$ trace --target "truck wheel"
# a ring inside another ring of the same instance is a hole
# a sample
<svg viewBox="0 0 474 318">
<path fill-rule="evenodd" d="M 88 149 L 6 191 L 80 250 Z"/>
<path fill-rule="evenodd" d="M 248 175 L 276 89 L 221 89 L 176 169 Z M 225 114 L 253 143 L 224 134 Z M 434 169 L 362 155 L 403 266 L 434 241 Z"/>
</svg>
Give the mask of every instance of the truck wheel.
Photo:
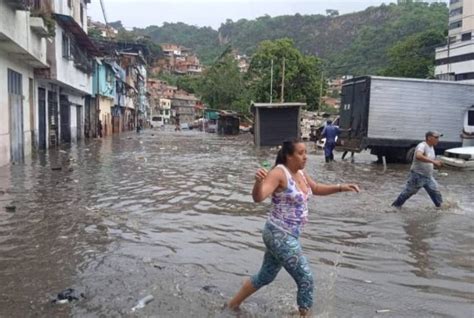
<svg viewBox="0 0 474 318">
<path fill-rule="evenodd" d="M 413 159 L 415 152 L 416 146 L 414 146 L 412 147 L 407 149 L 405 156 L 405 163 L 410 163 L 414 160 Z"/>
</svg>

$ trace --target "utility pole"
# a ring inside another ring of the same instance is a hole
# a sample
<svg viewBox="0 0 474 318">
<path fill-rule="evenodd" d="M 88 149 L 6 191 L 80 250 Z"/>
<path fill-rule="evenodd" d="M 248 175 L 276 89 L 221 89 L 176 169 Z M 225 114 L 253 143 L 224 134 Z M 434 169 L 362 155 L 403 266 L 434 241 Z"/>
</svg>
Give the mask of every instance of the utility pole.
<svg viewBox="0 0 474 318">
<path fill-rule="evenodd" d="M 270 104 L 272 103 L 272 99 L 273 87 L 273 58 L 271 61 L 271 75 L 270 90 Z"/>
<path fill-rule="evenodd" d="M 108 38 L 109 34 L 109 26 L 107 17 L 105 7 L 103 0 L 100 0 L 100 3 L 103 14 L 106 27 L 106 35 Z"/>
<path fill-rule="evenodd" d="M 324 77 L 323 76 L 323 70 L 321 70 L 320 88 L 319 100 L 318 111 L 318 116 L 319 114 L 319 113 L 321 109 L 322 98 L 323 84 Z"/>
<path fill-rule="evenodd" d="M 281 96 L 281 103 L 284 103 L 284 89 L 285 73 L 285 57 L 283 57 L 283 66 L 282 71 L 283 69 L 282 79 Z"/>
</svg>

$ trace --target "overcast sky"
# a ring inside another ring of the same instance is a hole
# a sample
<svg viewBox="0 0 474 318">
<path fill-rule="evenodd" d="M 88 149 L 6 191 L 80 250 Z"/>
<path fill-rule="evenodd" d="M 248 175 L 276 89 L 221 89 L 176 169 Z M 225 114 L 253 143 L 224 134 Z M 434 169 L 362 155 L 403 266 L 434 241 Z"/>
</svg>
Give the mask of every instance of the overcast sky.
<svg viewBox="0 0 474 318">
<path fill-rule="evenodd" d="M 242 18 L 251 19 L 267 14 L 271 16 L 302 14 L 325 14 L 325 9 L 336 9 L 342 14 L 363 10 L 370 6 L 377 6 L 383 3 L 397 2 L 394 0 L 266 0 L 146 0 L 103 0 L 109 22 L 120 20 L 126 28 L 139 27 L 145 27 L 151 25 L 161 26 L 164 22 L 183 22 L 191 25 L 204 26 L 210 26 L 216 30 L 227 19 L 237 20 Z M 88 14 L 94 20 L 103 22 L 104 20 L 99 0 L 93 0 L 89 6 Z M 444 1 L 446 0 L 428 0 L 429 2 Z"/>
</svg>

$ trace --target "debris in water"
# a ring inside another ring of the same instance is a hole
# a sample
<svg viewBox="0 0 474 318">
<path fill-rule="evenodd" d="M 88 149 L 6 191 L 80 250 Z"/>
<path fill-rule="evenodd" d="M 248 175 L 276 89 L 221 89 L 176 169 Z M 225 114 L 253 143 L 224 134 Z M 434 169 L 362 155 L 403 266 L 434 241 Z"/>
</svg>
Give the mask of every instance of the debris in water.
<svg viewBox="0 0 474 318">
<path fill-rule="evenodd" d="M 54 171 L 57 171 L 62 170 L 62 167 L 58 166 L 56 167 L 52 167 L 50 168 Z"/>
<path fill-rule="evenodd" d="M 16 211 L 16 206 L 11 204 L 6 206 L 5 207 L 6 211 L 12 213 Z"/>
<path fill-rule="evenodd" d="M 137 310 L 138 309 L 144 308 L 147 304 L 154 300 L 154 297 L 152 295 L 148 295 L 138 301 L 136 305 L 131 309 L 132 311 L 133 312 Z"/>
<path fill-rule="evenodd" d="M 380 310 L 376 310 L 376 313 L 387 313 L 392 311 L 389 309 L 382 309 Z"/>
<path fill-rule="evenodd" d="M 81 298 L 86 298 L 83 293 L 79 293 L 74 290 L 75 289 L 69 288 L 68 288 L 57 294 L 57 297 L 50 302 L 58 304 L 63 304 L 74 301 L 74 300 L 78 300 Z"/>
</svg>

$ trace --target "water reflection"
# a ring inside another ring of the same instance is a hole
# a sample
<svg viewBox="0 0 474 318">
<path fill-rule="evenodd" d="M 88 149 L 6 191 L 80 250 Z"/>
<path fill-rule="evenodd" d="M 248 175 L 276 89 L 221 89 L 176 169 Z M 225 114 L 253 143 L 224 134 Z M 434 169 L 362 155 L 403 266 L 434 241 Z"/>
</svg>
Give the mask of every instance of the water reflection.
<svg viewBox="0 0 474 318">
<path fill-rule="evenodd" d="M 437 226 L 439 218 L 441 218 L 441 213 L 434 213 L 424 214 L 418 217 L 410 216 L 406 216 L 405 223 L 403 227 L 407 235 L 407 244 L 409 248 L 409 253 L 413 260 L 406 262 L 414 267 L 412 271 L 415 275 L 426 278 L 429 278 L 433 276 L 433 272 L 436 270 L 430 256 L 431 251 L 430 242 L 437 234 Z"/>
</svg>

